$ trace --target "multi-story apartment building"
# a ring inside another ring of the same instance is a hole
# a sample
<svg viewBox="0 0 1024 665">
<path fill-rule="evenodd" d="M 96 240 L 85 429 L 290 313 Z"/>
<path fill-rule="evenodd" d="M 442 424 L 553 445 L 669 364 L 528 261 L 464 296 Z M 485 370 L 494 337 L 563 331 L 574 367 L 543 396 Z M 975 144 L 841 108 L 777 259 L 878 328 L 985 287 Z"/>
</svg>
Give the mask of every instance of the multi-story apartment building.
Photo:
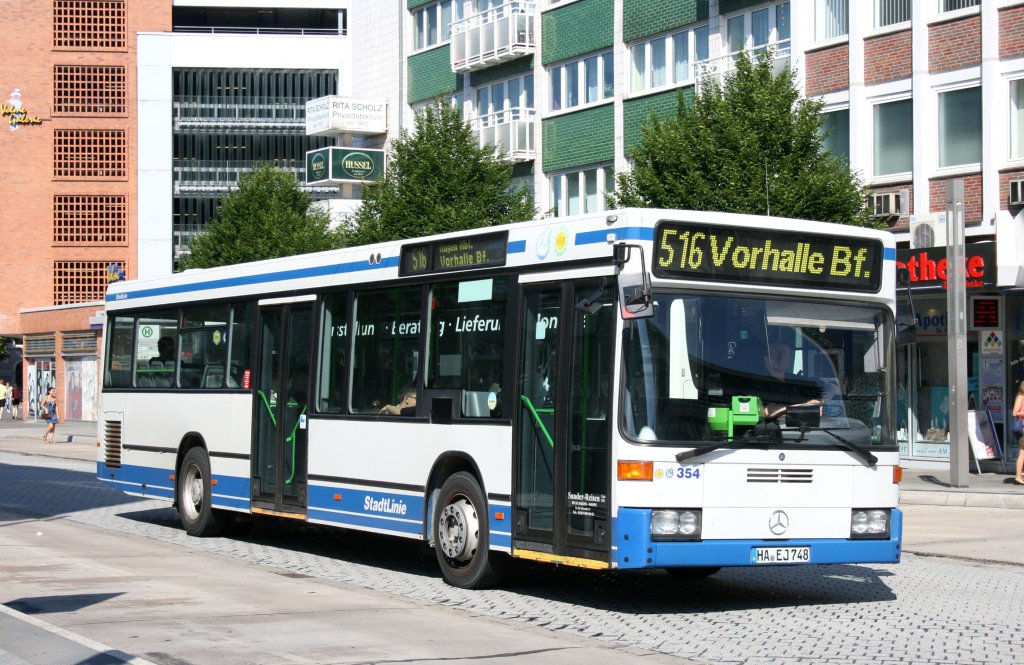
<svg viewBox="0 0 1024 665">
<path fill-rule="evenodd" d="M 963 183 L 962 211 L 967 227 L 971 324 L 967 349 L 972 397 L 977 409 L 988 408 L 1000 424 L 1024 371 L 1024 302 L 1014 289 L 1024 285 L 1020 247 L 1024 239 L 1018 216 L 1024 203 L 1024 2 L 1017 0 L 543 0 L 402 0 L 403 10 L 375 23 L 376 29 L 401 33 L 397 55 L 405 64 L 401 78 L 379 93 L 398 101 L 397 124 L 407 126 L 415 110 L 439 97 L 460 105 L 482 142 L 499 144 L 515 163 L 514 175 L 532 185 L 543 212 L 556 216 L 603 210 L 616 171 L 629 169 L 629 157 L 647 117 L 673 113 L 679 91 L 692 100 L 705 77 L 727 74 L 738 52 L 772 48 L 778 66 L 791 66 L 805 95 L 823 100 L 829 149 L 846 157 L 868 187 L 870 208 L 907 243 L 901 259 L 912 266 L 921 329 L 918 343 L 901 349 L 900 429 L 907 459 L 945 464 L 949 455 L 945 293 L 942 287 L 947 182 Z M 368 25 L 353 42 L 375 39 Z M 353 24 L 360 23 L 360 9 L 353 9 Z"/>
<path fill-rule="evenodd" d="M 53 0 L 39 2 L 12 0 L 0 4 L 0 24 L 7 26 L 0 96 L 5 124 L 0 140 L 0 194 L 8 212 L 2 217 L 4 297 L 0 302 L 0 335 L 22 340 L 24 362 L 12 378 L 22 389 L 24 402 L 33 408 L 47 386 L 57 386 L 61 418 L 96 418 L 102 301 L 110 275 L 132 278 L 166 274 L 188 239 L 212 219 L 218 202 L 242 172 L 263 161 L 303 174 L 305 150 L 321 146 L 325 140 L 304 135 L 304 106 L 307 99 L 337 92 L 347 49 L 345 3 L 337 0 L 305 0 L 301 3 L 225 0 Z M 319 198 L 331 195 L 330 191 L 312 191 Z"/>
</svg>

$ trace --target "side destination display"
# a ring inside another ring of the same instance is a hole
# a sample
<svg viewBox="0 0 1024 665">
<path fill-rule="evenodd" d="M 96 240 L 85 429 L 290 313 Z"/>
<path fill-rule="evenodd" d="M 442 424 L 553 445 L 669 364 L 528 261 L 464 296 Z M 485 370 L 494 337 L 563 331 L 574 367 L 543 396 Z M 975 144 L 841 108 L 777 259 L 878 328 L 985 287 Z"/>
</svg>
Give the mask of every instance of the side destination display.
<svg viewBox="0 0 1024 665">
<path fill-rule="evenodd" d="M 838 289 L 869 293 L 879 292 L 881 285 L 884 246 L 880 240 L 874 240 L 790 232 L 766 228 L 740 228 L 681 222 L 662 222 L 656 227 L 654 272 L 658 277 L 676 278 L 714 279 L 738 283 Z"/>
<path fill-rule="evenodd" d="M 456 239 L 408 245 L 401 247 L 399 275 L 407 276 L 490 267 L 504 266 L 506 262 L 508 235 L 507 231 Z"/>
</svg>

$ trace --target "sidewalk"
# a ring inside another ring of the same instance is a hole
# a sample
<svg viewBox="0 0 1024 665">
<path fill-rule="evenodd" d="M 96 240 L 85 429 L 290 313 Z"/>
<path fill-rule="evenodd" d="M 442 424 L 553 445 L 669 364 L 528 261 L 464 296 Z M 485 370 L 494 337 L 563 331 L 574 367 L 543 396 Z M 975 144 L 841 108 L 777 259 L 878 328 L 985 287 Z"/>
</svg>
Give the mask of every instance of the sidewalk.
<svg viewBox="0 0 1024 665">
<path fill-rule="evenodd" d="M 977 473 L 972 470 L 967 479 L 968 486 L 964 488 L 950 487 L 950 472 L 936 470 L 904 469 L 900 504 L 1002 508 L 1024 508 L 1024 486 L 1013 485 L 1013 462 L 1006 462 L 1006 473 L 996 472 Z M 76 459 L 92 462 L 97 459 L 97 423 L 90 421 L 68 421 L 58 424 L 56 431 L 56 444 L 49 445 L 42 442 L 43 422 L 27 422 L 4 419 L 0 421 L 0 451 Z"/>
</svg>

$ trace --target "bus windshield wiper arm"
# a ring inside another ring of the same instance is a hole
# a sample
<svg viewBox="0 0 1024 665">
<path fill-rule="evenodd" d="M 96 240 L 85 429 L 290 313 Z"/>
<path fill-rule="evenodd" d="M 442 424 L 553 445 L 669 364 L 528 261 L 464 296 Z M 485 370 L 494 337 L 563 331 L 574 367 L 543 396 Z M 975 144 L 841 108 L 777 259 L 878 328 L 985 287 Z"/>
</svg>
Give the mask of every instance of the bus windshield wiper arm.
<svg viewBox="0 0 1024 665">
<path fill-rule="evenodd" d="M 843 437 L 831 430 L 826 428 L 813 428 L 831 435 L 835 439 L 842 444 L 842 446 L 854 452 L 863 459 L 871 466 L 875 466 L 878 461 L 877 457 L 864 447 L 854 443 Z"/>
<path fill-rule="evenodd" d="M 698 447 L 691 450 L 682 451 L 676 454 L 675 459 L 676 457 L 677 462 L 681 463 L 688 459 L 706 454 L 726 447 L 735 442 L 733 441 L 722 441 L 711 445 Z"/>
</svg>

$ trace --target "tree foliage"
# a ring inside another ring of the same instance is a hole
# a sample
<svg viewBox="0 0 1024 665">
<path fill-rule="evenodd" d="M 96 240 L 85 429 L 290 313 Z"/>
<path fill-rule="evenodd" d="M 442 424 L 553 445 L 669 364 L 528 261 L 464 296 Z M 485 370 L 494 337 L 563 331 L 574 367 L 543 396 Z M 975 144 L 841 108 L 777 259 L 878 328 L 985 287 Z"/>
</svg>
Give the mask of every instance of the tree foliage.
<svg viewBox="0 0 1024 665">
<path fill-rule="evenodd" d="M 413 133 L 403 132 L 391 146 L 385 175 L 380 181 L 365 186 L 362 206 L 350 219 L 346 234 L 346 245 L 356 245 L 435 234 L 527 220 L 535 216 L 532 192 L 526 186 L 512 187 L 512 165 L 490 145 L 481 146 L 458 109 L 439 101 L 417 115 Z"/>
<path fill-rule="evenodd" d="M 863 185 L 844 159 L 822 151 L 822 102 L 801 97 L 790 68 L 774 73 L 772 52 L 765 50 L 753 61 L 745 54 L 740 54 L 735 71 L 725 75 L 721 84 L 715 75 L 702 80 L 699 94 L 688 104 L 680 92 L 676 115 L 663 119 L 653 117 L 643 125 L 641 143 L 630 153 L 635 163 L 633 171 L 619 174 L 613 201 L 617 206 L 657 207 L 732 212 L 821 220 L 863 226 L 876 225 L 867 215 Z"/>
<path fill-rule="evenodd" d="M 310 196 L 301 190 L 293 173 L 264 164 L 239 178 L 238 188 L 221 201 L 217 216 L 204 231 L 188 244 L 189 252 L 180 259 L 181 268 L 204 268 L 326 250 L 341 246 L 341 232 L 330 228 L 330 216 L 326 211 L 312 208 Z"/>
</svg>

